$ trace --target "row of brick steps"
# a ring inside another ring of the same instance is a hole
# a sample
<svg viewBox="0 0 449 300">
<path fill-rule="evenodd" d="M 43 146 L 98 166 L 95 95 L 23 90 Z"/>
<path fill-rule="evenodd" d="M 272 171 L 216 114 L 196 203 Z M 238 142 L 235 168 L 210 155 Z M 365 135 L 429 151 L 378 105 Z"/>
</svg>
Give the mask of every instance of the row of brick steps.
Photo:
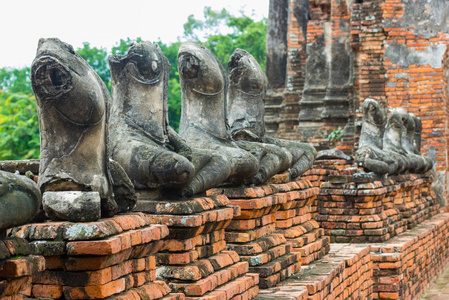
<svg viewBox="0 0 449 300">
<path fill-rule="evenodd" d="M 88 223 L 52 222 L 25 225 L 12 230 L 11 236 L 25 239 L 33 254 L 45 259 L 45 269 L 34 273 L 28 289 L 21 293 L 30 298 L 67 299 L 103 299 L 112 296 L 133 294 L 150 295 L 152 299 L 160 299 L 164 297 L 168 299 L 176 299 L 176 295 L 172 295 L 169 286 L 164 282 L 156 281 L 156 254 L 164 244 L 163 239 L 168 236 L 168 227 L 159 225 L 152 225 L 150 219 L 143 213 L 132 213 Z"/>
<path fill-rule="evenodd" d="M 333 175 L 329 175 L 326 182 L 321 184 L 318 200 L 318 215 L 314 218 L 331 238 L 331 242 L 349 243 L 380 242 L 387 241 L 392 237 L 404 232 L 436 214 L 439 206 L 434 193 L 430 188 L 432 180 L 430 174 L 409 174 L 394 176 L 384 179 L 368 174 Z M 350 168 L 343 171 L 350 171 Z"/>
<path fill-rule="evenodd" d="M 253 188 L 229 188 L 208 190 L 208 195 L 226 195 L 230 200 L 230 204 L 240 207 L 241 215 L 234 218 L 226 230 L 226 240 L 228 249 L 235 251 L 241 256 L 242 260 L 249 263 L 249 272 L 259 274 L 259 288 L 266 288 L 274 286 L 294 273 L 299 271 L 301 267 L 300 253 L 291 252 L 292 248 L 283 235 L 276 232 L 276 212 L 284 205 L 289 205 L 300 197 L 309 194 L 299 192 L 300 186 L 293 182 L 288 184 L 270 184 Z"/>
<path fill-rule="evenodd" d="M 225 238 L 225 228 L 230 224 L 232 219 L 241 214 L 240 207 L 231 206 L 227 197 L 220 195 L 193 198 L 179 201 L 174 201 L 147 198 L 141 199 L 148 195 L 143 193 L 138 195 L 140 203 L 137 209 L 146 212 L 153 223 L 162 224 L 168 226 L 170 233 L 165 244 L 156 256 L 159 267 L 157 274 L 157 279 L 167 282 L 172 292 L 184 294 L 187 299 L 253 299 L 258 291 L 258 274 L 248 273 L 249 266 L 247 262 L 241 261 L 239 255 L 233 250 L 227 250 Z"/>
<path fill-rule="evenodd" d="M 449 213 L 441 213 L 409 230 L 405 233 L 398 235 L 383 243 L 355 244 L 333 243 L 329 253 L 319 260 L 307 266 L 303 266 L 300 272 L 275 287 L 260 291 L 256 299 L 310 300 L 343 299 L 418 299 L 436 276 L 440 273 L 449 260 Z"/>
<path fill-rule="evenodd" d="M 0 299 L 22 299 L 23 297 L 20 293 L 30 293 L 30 289 L 33 275 L 37 274 L 45 270 L 45 262 L 43 256 L 31 255 L 32 251 L 28 242 L 22 238 L 7 238 L 0 241 Z"/>
</svg>

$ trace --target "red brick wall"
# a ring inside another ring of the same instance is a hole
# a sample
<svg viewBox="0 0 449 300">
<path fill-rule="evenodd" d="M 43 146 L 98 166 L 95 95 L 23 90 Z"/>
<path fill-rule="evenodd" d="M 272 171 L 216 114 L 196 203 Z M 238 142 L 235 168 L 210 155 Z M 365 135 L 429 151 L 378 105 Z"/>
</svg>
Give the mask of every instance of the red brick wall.
<svg viewBox="0 0 449 300">
<path fill-rule="evenodd" d="M 448 106 L 447 95 L 442 91 L 447 77 L 444 73 L 443 55 L 449 43 L 449 35 L 440 31 L 432 6 L 438 5 L 437 0 L 432 3 L 421 3 L 421 17 L 427 19 L 422 26 L 414 24 L 422 23 L 419 15 L 412 15 L 409 11 L 413 2 L 396 0 L 384 2 L 383 13 L 385 37 L 384 64 L 386 72 L 385 89 L 388 107 L 402 107 L 421 118 L 423 126 L 422 135 L 423 139 L 421 152 L 425 155 L 433 158 L 436 164 L 436 168 L 446 186 L 447 182 L 446 178 L 448 166 L 447 160 L 448 132 L 447 128 L 448 116 Z M 396 53 L 400 50 L 400 60 L 390 53 L 391 47 Z M 416 18 L 415 23 L 408 20 Z"/>
<path fill-rule="evenodd" d="M 325 43 L 331 43 L 340 37 L 341 31 L 339 27 L 349 18 L 350 28 L 351 48 L 353 57 L 353 81 L 352 94 L 348 96 L 350 103 L 350 116 L 348 123 L 355 119 L 356 129 L 361 116 L 358 109 L 365 98 L 370 97 L 382 102 L 386 108 L 402 107 L 422 118 L 423 132 L 422 153 L 434 159 L 439 176 L 446 186 L 447 180 L 449 137 L 449 126 L 448 122 L 449 110 L 447 82 L 449 75 L 446 50 L 449 43 L 449 26 L 445 21 L 443 13 L 449 9 L 449 2 L 441 0 L 340 0 L 310 0 L 310 19 L 307 25 L 306 39 L 294 14 L 295 0 L 291 0 L 291 12 L 289 21 L 287 75 L 284 100 L 279 117 L 280 121 L 277 136 L 282 138 L 307 140 L 318 146 L 325 146 L 326 135 L 341 125 L 335 122 L 317 122 L 319 130 L 312 139 L 301 134 L 299 129 L 310 124 L 298 122 L 299 104 L 303 97 L 304 84 L 307 80 L 306 67 L 307 45 L 312 45 L 327 29 L 331 33 L 326 36 Z M 346 144 L 351 144 L 349 148 L 356 146 L 357 142 L 347 137 Z"/>
<path fill-rule="evenodd" d="M 400 63 L 392 61 L 386 54 L 384 62 L 386 73 L 386 79 L 385 88 L 388 107 L 403 107 L 408 111 L 413 113 L 422 119 L 423 129 L 422 153 L 426 153 L 434 149 L 438 172 L 447 170 L 447 119 L 448 115 L 447 104 L 447 98 L 443 94 L 444 76 L 443 71 L 442 56 L 436 57 L 439 53 L 429 53 L 429 49 L 436 46 L 443 50 L 449 43 L 449 35 L 441 32 L 436 32 L 430 37 L 426 37 L 422 34 L 416 33 L 416 26 L 403 27 L 396 24 L 404 17 L 405 1 L 394 0 L 396 1 L 386 1 L 383 7 L 384 22 L 391 25 L 384 27 L 386 37 L 385 42 L 387 47 L 394 45 L 404 45 L 409 52 L 408 55 L 425 56 L 432 55 L 439 63 L 435 61 L 433 65 L 425 62 L 419 63 Z"/>
</svg>

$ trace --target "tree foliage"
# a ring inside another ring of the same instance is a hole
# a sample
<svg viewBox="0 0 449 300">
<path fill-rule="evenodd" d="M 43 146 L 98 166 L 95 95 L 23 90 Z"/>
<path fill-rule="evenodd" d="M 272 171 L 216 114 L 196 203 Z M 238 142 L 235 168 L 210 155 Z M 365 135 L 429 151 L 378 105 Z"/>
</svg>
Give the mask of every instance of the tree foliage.
<svg viewBox="0 0 449 300">
<path fill-rule="evenodd" d="M 107 50 L 103 48 L 91 47 L 89 42 L 84 42 L 82 48 L 80 48 L 76 51 L 80 56 L 86 60 L 88 64 L 92 67 L 104 82 L 109 90 L 111 89 L 111 76 L 107 58 L 108 54 Z"/>
<path fill-rule="evenodd" d="M 0 148 L 0 159 L 5 160 L 13 160 L 39 158 L 40 143 L 39 132 L 39 126 L 36 108 L 36 104 L 34 96 L 17 93 L 0 92 L 0 139 L 2 142 Z"/>
<path fill-rule="evenodd" d="M 31 95 L 33 92 L 31 84 L 30 75 L 30 67 L 26 67 L 22 69 L 18 69 L 0 68 L 0 90 L 11 93 L 21 93 Z"/>
<path fill-rule="evenodd" d="M 209 7 L 205 7 L 204 12 L 204 20 L 198 20 L 192 15 L 188 16 L 188 21 L 184 25 L 184 35 L 186 39 L 201 41 L 199 42 L 208 48 L 219 58 L 223 65 L 227 68 L 227 63 L 233 51 L 237 48 L 243 49 L 251 53 L 264 69 L 266 46 L 266 28 L 267 20 L 265 19 L 257 22 L 243 13 L 239 16 L 235 16 L 231 14 L 225 9 L 218 11 L 214 11 Z"/>
<path fill-rule="evenodd" d="M 36 158 L 39 156 L 39 141 L 38 122 L 34 97 L 30 79 L 30 67 L 19 69 L 12 69 L 4 68 L 0 69 L 0 138 L 2 142 L 0 146 L 0 160 Z M 234 16 L 226 10 L 215 11 L 208 7 L 204 8 L 204 20 L 196 19 L 193 15 L 189 16 L 187 21 L 184 25 L 184 35 L 181 40 L 191 40 L 199 42 L 210 49 L 219 59 L 226 69 L 231 54 L 237 48 L 244 49 L 251 53 L 264 69 L 265 53 L 266 19 L 256 22 L 250 17 L 242 13 L 238 16 Z M 131 43 L 142 41 L 139 37 L 132 39 L 128 38 L 121 40 L 108 51 L 104 48 L 93 47 L 87 42 L 76 52 L 89 63 L 105 83 L 109 90 L 111 89 L 111 76 L 108 61 L 108 54 L 126 54 Z M 179 126 L 181 107 L 181 91 L 177 66 L 177 55 L 181 42 L 167 44 L 157 41 L 162 51 L 169 60 L 171 67 L 168 94 L 168 113 L 170 125 L 176 130 Z"/>
</svg>

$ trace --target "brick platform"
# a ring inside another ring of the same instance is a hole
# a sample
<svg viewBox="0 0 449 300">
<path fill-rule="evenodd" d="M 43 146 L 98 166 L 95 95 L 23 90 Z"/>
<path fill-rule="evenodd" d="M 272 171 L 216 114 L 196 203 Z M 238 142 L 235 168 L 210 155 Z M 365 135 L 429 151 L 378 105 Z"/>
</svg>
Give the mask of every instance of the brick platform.
<svg viewBox="0 0 449 300">
<path fill-rule="evenodd" d="M 406 233 L 390 239 L 387 243 L 371 246 L 373 258 L 373 290 L 377 299 L 417 299 L 429 285 L 431 281 L 443 268 L 449 260 L 449 214 L 440 214 L 410 230 Z"/>
<path fill-rule="evenodd" d="M 279 193 L 284 193 L 291 201 L 281 205 L 280 209 L 276 213 L 276 232 L 283 234 L 287 241 L 293 245 L 292 252 L 300 252 L 302 265 L 307 264 L 324 256 L 329 250 L 329 237 L 324 235 L 324 231 L 313 218 L 316 212 L 316 207 L 312 205 L 315 201 L 319 192 L 319 188 L 315 187 L 307 180 L 299 180 L 281 184 L 271 184 Z"/>
<path fill-rule="evenodd" d="M 423 174 L 419 175 L 409 174 L 393 177 L 387 180 L 377 180 L 371 177 L 353 175 L 343 176 L 330 176 L 328 182 L 322 183 L 319 198 L 319 215 L 315 218 L 325 230 L 325 234 L 331 236 L 331 242 L 355 243 L 366 242 L 379 242 L 386 241 L 393 236 L 405 231 L 406 227 L 410 228 L 435 214 L 438 208 L 435 198 L 430 191 L 430 176 Z"/>
<path fill-rule="evenodd" d="M 259 288 L 266 288 L 274 286 L 282 280 L 286 279 L 292 274 L 299 271 L 301 264 L 299 252 L 291 253 L 292 245 L 286 241 L 284 235 L 276 232 L 276 212 L 285 204 L 294 202 L 294 198 L 288 193 L 279 192 L 274 185 L 266 185 L 252 188 L 235 188 L 213 189 L 207 192 L 211 195 L 226 195 L 230 200 L 231 204 L 241 208 L 241 215 L 235 217 L 226 229 L 226 240 L 228 249 L 237 252 L 240 256 L 242 260 L 249 263 L 249 272 L 260 274 L 259 283 Z"/>
<path fill-rule="evenodd" d="M 396 190 L 396 192 L 393 198 L 394 208 L 397 208 L 407 223 L 407 228 L 412 228 L 426 219 L 436 214 L 438 209 L 438 205 L 435 196 L 430 188 L 432 180 L 431 176 L 428 174 L 409 174 L 405 175 L 395 176 L 392 179 L 395 185 L 399 186 Z"/>
<path fill-rule="evenodd" d="M 444 267 L 449 261 L 449 213 L 444 213 L 435 216 L 405 233 L 399 235 L 382 244 L 332 244 L 329 254 L 307 266 L 303 266 L 301 271 L 275 287 L 261 291 L 256 299 L 306 299 L 310 300 L 351 299 L 417 299 L 429 285 L 432 280 Z"/>
<path fill-rule="evenodd" d="M 160 266 L 157 272 L 157 279 L 167 282 L 173 292 L 185 294 L 186 299 L 252 299 L 258 294 L 258 274 L 248 274 L 248 263 L 240 261 L 239 255 L 234 251 L 226 250 L 225 229 L 230 223 L 234 216 L 240 214 L 240 208 L 229 206 L 229 199 L 223 195 L 219 195 L 207 197 L 201 197 L 178 201 L 169 201 L 144 199 L 145 193 L 139 195 L 137 209 L 145 211 L 153 223 L 163 224 L 169 227 L 170 233 L 166 242 L 157 255 L 157 261 Z"/>
<path fill-rule="evenodd" d="M 130 213 L 89 223 L 49 222 L 26 225 L 12 229 L 12 236 L 28 239 L 33 254 L 45 256 L 45 271 L 33 275 L 32 284 L 27 296 L 34 298 L 61 299 L 102 299 L 110 297 L 117 299 L 178 299 L 183 299 L 183 295 L 170 294 L 170 289 L 165 282 L 156 281 L 156 261 L 155 254 L 163 245 L 162 239 L 168 235 L 168 228 L 163 225 L 151 225 L 150 219 L 141 213 Z"/>
<path fill-rule="evenodd" d="M 31 255 L 31 248 L 29 244 L 25 239 L 19 238 L 7 238 L 0 241 L 0 299 L 24 299 L 20 294 L 30 294 L 31 290 L 32 276 L 44 270 L 45 268 L 45 261 L 43 257 L 39 255 Z"/>
<path fill-rule="evenodd" d="M 373 299 L 372 290 L 372 264 L 370 251 L 370 247 L 366 245 L 342 244 L 332 244 L 330 252 L 321 259 L 307 266 L 303 266 L 301 271 L 290 278 L 282 282 L 280 286 L 270 289 L 261 291 L 257 299 L 311 299 L 315 300 L 348 299 Z"/>
<path fill-rule="evenodd" d="M 310 181 L 314 187 L 320 187 L 321 183 L 328 181 L 329 176 L 344 175 L 353 174 L 355 170 L 352 166 L 352 161 L 348 161 L 343 159 L 323 159 L 319 160 L 316 160 L 312 168 L 307 171 L 301 175 L 301 179 L 305 179 Z"/>
</svg>

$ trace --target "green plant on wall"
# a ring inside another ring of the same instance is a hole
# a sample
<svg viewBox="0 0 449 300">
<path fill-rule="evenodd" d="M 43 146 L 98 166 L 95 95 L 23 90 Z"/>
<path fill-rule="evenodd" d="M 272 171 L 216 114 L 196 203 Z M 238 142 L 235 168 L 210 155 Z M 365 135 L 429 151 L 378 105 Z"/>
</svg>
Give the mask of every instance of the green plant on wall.
<svg viewBox="0 0 449 300">
<path fill-rule="evenodd" d="M 331 132 L 328 136 L 329 144 L 332 145 L 339 140 L 340 140 L 343 134 L 344 130 L 339 126 L 339 127 Z"/>
</svg>

